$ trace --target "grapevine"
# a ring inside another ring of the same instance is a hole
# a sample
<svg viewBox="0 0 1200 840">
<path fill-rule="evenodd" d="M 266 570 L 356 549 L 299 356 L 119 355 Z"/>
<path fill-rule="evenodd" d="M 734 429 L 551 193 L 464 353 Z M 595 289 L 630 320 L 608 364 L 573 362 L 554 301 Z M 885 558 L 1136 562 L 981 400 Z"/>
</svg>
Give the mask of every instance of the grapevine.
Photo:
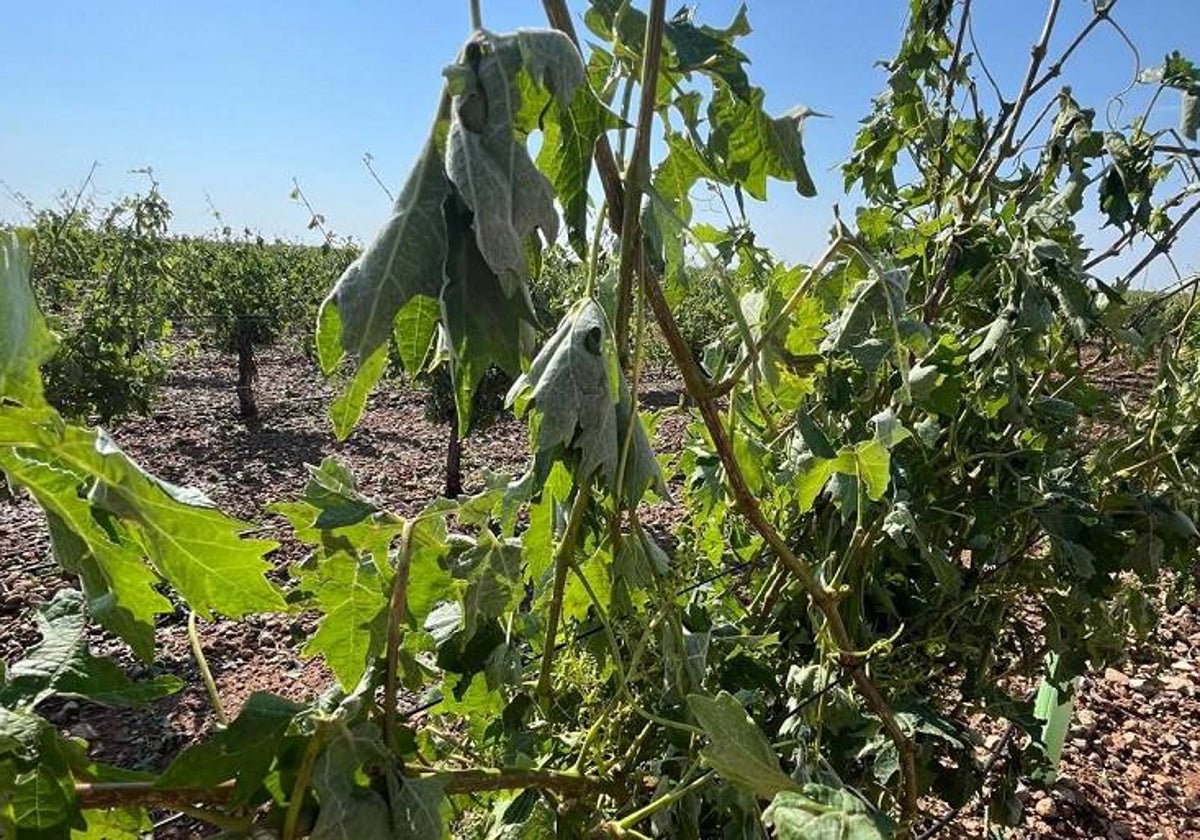
<svg viewBox="0 0 1200 840">
<path fill-rule="evenodd" d="M 435 499 L 404 517 L 369 496 L 335 454 L 312 466 L 303 495 L 270 505 L 309 552 L 303 561 L 274 570 L 275 548 L 194 490 L 163 482 L 127 456 L 109 433 L 61 415 L 42 375 L 59 341 L 36 302 L 30 259 L 48 245 L 40 228 L 0 235 L 0 471 L 44 509 L 57 564 L 80 581 L 38 609 L 39 642 L 0 672 L 0 835 L 132 837 L 150 829 L 150 808 L 181 812 L 230 836 L 478 838 L 625 837 L 931 838 L 983 796 L 995 822 L 1019 822 L 1016 787 L 1053 777 L 1076 678 L 1118 662 L 1153 629 L 1161 602 L 1194 593 L 1200 406 L 1193 276 L 1146 300 L 1131 291 L 1137 273 L 1165 256 L 1200 206 L 1196 121 L 1200 71 L 1178 52 L 1138 78 L 1157 96 L 1179 94 L 1182 124 L 1159 127 L 1145 114 L 1108 126 L 1064 84 L 1082 43 L 1117 23 L 1118 0 L 1094 1 L 1088 22 L 1053 55 L 1062 2 L 1050 0 L 1018 89 L 987 95 L 988 71 L 971 34 L 971 0 L 914 0 L 899 50 L 842 171 L 864 204 L 832 215 L 829 245 L 810 265 L 789 265 L 758 244 L 744 207 L 780 187 L 814 195 L 802 141 L 810 108 L 769 114 L 738 42 L 751 28 L 744 6 L 724 28 L 698 23 L 692 9 L 590 0 L 585 43 L 564 0 L 543 0 L 548 27 L 494 33 L 474 0 L 469 34 L 439 81 L 443 92 L 421 151 L 379 232 L 333 282 L 313 318 L 318 365 L 340 388 L 328 411 L 337 439 L 349 438 L 387 373 L 449 375 L 456 437 L 472 434 L 482 384 L 498 374 L 511 382 L 504 405 L 528 426 L 530 461 L 521 475 L 486 474 L 482 490 Z M 55 697 L 119 707 L 153 704 L 183 687 L 170 675 L 137 680 L 91 647 L 99 631 L 153 664 L 158 629 L 180 610 L 219 725 L 155 772 L 102 765 L 50 720 Z M 291 612 L 318 618 L 301 655 L 323 659 L 333 684 L 311 704 L 261 692 L 228 711 L 205 662 L 199 621 Z M 206 306 L 230 305 L 220 341 L 243 351 L 275 336 L 248 313 L 256 301 L 286 306 L 277 250 L 230 238 L 186 243 L 203 284 L 219 276 Z M 661 453 L 640 392 L 651 345 L 662 346 L 687 394 L 682 449 Z M 1153 370 L 1156 385 L 1134 411 L 1088 379 L 1108 357 Z M 717 339 L 700 346 L 686 326 L 700 282 L 725 314 Z M 1080 225 L 1088 201 L 1112 228 L 1110 245 L 1088 249 Z M 716 194 L 729 217 L 722 228 L 693 212 L 694 190 Z M 550 325 L 536 291 L 550 266 L 563 267 Z M 669 540 L 644 517 L 666 506 L 675 512 Z M 991 757 L 979 758 L 982 731 L 1006 727 Z M 148 266 L 161 255 L 157 228 L 138 245 Z"/>
</svg>

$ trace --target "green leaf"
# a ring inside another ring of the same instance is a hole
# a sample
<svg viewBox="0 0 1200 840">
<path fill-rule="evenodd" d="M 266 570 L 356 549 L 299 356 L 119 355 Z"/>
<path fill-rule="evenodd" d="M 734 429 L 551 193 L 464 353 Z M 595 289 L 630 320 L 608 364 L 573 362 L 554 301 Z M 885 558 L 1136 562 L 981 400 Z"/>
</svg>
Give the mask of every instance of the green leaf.
<svg viewBox="0 0 1200 840">
<path fill-rule="evenodd" d="M 862 801 L 849 792 L 814 784 L 806 784 L 802 792 L 782 791 L 775 796 L 763 815 L 764 824 L 775 829 L 776 840 L 885 840 L 888 835 Z"/>
<path fill-rule="evenodd" d="M 449 253 L 446 266 L 447 282 L 441 298 L 443 323 L 447 335 L 456 399 L 460 435 L 465 435 L 470 425 L 472 403 L 476 389 L 489 368 L 494 365 L 514 377 L 520 374 L 525 347 L 533 342 L 533 325 L 536 320 L 527 288 L 523 284 L 510 296 L 506 294 L 498 279 L 480 252 L 474 230 L 466 224 L 470 214 L 459 201 L 447 202 Z"/>
<path fill-rule="evenodd" d="M 153 824 L 144 808 L 134 806 L 87 810 L 82 813 L 87 824 L 86 829 L 72 831 L 71 836 L 72 840 L 138 840 L 152 831 Z"/>
<path fill-rule="evenodd" d="M 583 583 L 584 578 L 599 602 L 601 609 L 609 610 L 611 603 L 611 583 L 610 568 L 613 560 L 607 551 L 596 551 L 578 567 L 578 571 L 571 574 L 565 586 L 561 613 L 563 622 L 582 622 L 587 616 L 589 609 L 593 607 L 593 601 Z"/>
<path fill-rule="evenodd" d="M 414 375 L 422 369 L 436 335 L 440 311 L 438 299 L 421 294 L 413 296 L 401 309 L 394 323 L 394 340 L 403 369 Z"/>
<path fill-rule="evenodd" d="M 29 709 L 51 696 L 80 697 L 105 706 L 126 707 L 141 705 L 179 691 L 185 685 L 177 677 L 166 675 L 135 684 L 111 659 L 92 657 L 87 648 L 82 594 L 74 590 L 59 590 L 51 602 L 39 607 L 37 620 L 41 641 L 9 669 L 8 682 L 0 692 L 5 703 L 22 703 Z"/>
<path fill-rule="evenodd" d="M 24 762 L 36 760 L 43 735 L 49 728 L 49 724 L 39 716 L 31 712 L 8 708 L 0 704 L 0 758 L 12 756 Z"/>
<path fill-rule="evenodd" d="M 318 467 L 306 466 L 310 476 L 304 491 L 304 500 L 321 512 L 311 524 L 320 529 L 334 529 L 356 524 L 378 512 L 379 506 L 358 492 L 356 480 L 349 468 L 333 456 L 327 456 Z"/>
<path fill-rule="evenodd" d="M 157 782 L 159 787 L 214 787 L 228 780 L 236 779 L 231 802 L 238 805 L 248 802 L 268 772 L 292 721 L 305 707 L 273 695 L 259 692 L 251 695 L 237 717 L 227 729 L 219 731 L 203 742 L 184 750 L 167 768 Z"/>
<path fill-rule="evenodd" d="M 444 518 L 425 516 L 413 526 L 411 538 L 412 544 L 408 585 L 406 615 L 411 623 L 421 628 L 430 614 L 438 604 L 449 601 L 458 601 L 463 585 L 442 565 L 449 548 L 446 539 L 446 528 Z"/>
<path fill-rule="evenodd" d="M 805 453 L 797 460 L 796 475 L 797 509 L 799 513 L 805 513 L 811 510 L 822 490 L 836 470 L 836 459 L 828 459 Z"/>
<path fill-rule="evenodd" d="M 95 505 L 114 514 L 137 529 L 142 544 L 157 571 L 171 583 L 193 610 L 207 619 L 215 612 L 234 618 L 255 612 L 284 611 L 286 607 L 279 591 L 263 577 L 270 565 L 262 558 L 277 545 L 268 541 L 243 539 L 238 534 L 250 526 L 229 517 L 214 508 L 197 490 L 176 487 L 149 475 L 119 449 L 104 431 L 68 427 L 53 453 L 72 466 L 96 477 L 88 498 Z"/>
<path fill-rule="evenodd" d="M 22 449 L 0 453 L 0 465 L 11 479 L 27 488 L 46 513 L 55 558 L 65 571 L 78 575 L 88 602 L 89 612 L 100 624 L 128 642 L 138 656 L 146 662 L 153 661 L 156 615 L 173 613 L 173 606 L 155 589 L 161 578 L 143 561 L 143 547 L 126 535 L 105 511 L 94 509 L 83 496 L 88 481 L 63 464 L 53 460 L 40 450 Z"/>
<path fill-rule="evenodd" d="M 316 632 L 308 641 L 303 650 L 305 656 L 323 656 L 344 690 L 350 691 L 357 685 L 370 661 L 382 652 L 385 635 L 390 577 L 384 577 L 373 559 L 338 551 L 292 568 L 304 590 L 312 594 L 316 607 L 322 615 Z"/>
<path fill-rule="evenodd" d="M 701 752 L 702 758 L 730 783 L 760 798 L 769 799 L 781 791 L 798 791 L 798 785 L 780 769 L 778 758 L 769 741 L 734 696 L 723 690 L 715 698 L 696 694 L 687 695 L 687 706 L 711 741 Z"/>
<path fill-rule="evenodd" d="M 345 354 L 341 343 L 342 323 L 336 306 L 324 301 L 319 309 L 315 337 L 315 345 L 318 363 L 323 375 L 327 377 L 331 376 Z"/>
<path fill-rule="evenodd" d="M 642 226 L 652 249 L 651 253 L 667 284 L 667 290 L 675 298 L 681 298 L 688 284 L 687 267 L 685 257 L 686 223 L 677 210 L 688 210 L 686 195 L 673 206 L 651 186 L 645 189 L 647 202 L 642 214 Z"/>
<path fill-rule="evenodd" d="M 766 200 L 766 183 L 768 177 L 792 182 L 802 196 L 815 196 L 816 190 L 806 166 L 802 142 L 802 124 L 809 111 L 796 109 L 776 118 L 768 116 L 763 109 L 765 95 L 761 88 L 751 87 L 749 97 L 739 97 L 725 84 L 717 82 L 709 107 L 709 119 L 712 127 L 708 143 L 709 159 L 723 161 L 726 175 L 743 186 L 755 199 Z"/>
<path fill-rule="evenodd" d="M 744 99 L 749 98 L 753 92 L 742 64 L 750 62 L 748 57 L 732 45 L 736 37 L 750 34 L 751 30 L 746 12 L 746 7 L 743 2 L 730 26 L 722 30 L 704 25 L 697 26 L 693 23 L 694 9 L 685 6 L 665 26 L 665 35 L 674 48 L 678 65 L 674 70 L 685 73 L 700 71 L 723 81 L 735 95 Z"/>
<path fill-rule="evenodd" d="M 30 283 L 30 258 L 16 231 L 0 231 L 0 399 L 8 399 L 29 407 L 44 405 L 43 389 L 39 367 L 53 355 L 57 343 L 37 306 Z"/>
<path fill-rule="evenodd" d="M 562 206 L 570 243 L 580 258 L 586 257 L 588 245 L 587 217 L 588 187 L 595 144 L 601 133 L 620 126 L 620 120 L 608 110 L 587 85 L 580 85 L 566 109 L 556 102 L 551 109 L 553 119 L 543 119 L 543 138 L 536 164 L 550 182 Z"/>
<path fill-rule="evenodd" d="M 501 617 L 516 606 L 524 595 L 521 548 L 520 543 L 501 541 L 484 528 L 473 546 L 457 557 L 452 571 L 456 577 L 465 579 L 467 583 L 462 602 L 465 637 L 470 639 L 481 621 Z"/>
<path fill-rule="evenodd" d="M 391 217 L 359 258 L 346 269 L 323 304 L 319 317 L 318 346 L 322 367 L 328 374 L 337 360 L 330 342 L 334 327 L 340 323 L 340 341 L 344 350 L 361 362 L 373 357 L 393 333 L 393 322 L 411 300 L 418 296 L 436 299 L 441 292 L 447 239 L 442 207 L 450 192 L 450 185 L 443 170 L 442 147 L 438 141 L 439 128 L 435 126 L 393 207 Z M 337 321 L 325 311 L 331 307 L 336 309 Z"/>
<path fill-rule="evenodd" d="M 16 776 L 13 788 L 8 798 L 7 807 L 17 830 L 17 837 L 32 835 L 68 837 L 67 828 L 74 822 L 78 822 L 78 813 L 72 780 L 68 772 L 56 773 L 52 767 L 43 764 L 30 771 Z"/>
<path fill-rule="evenodd" d="M 1034 717 L 1043 723 L 1041 738 L 1049 768 L 1040 774 L 1044 783 L 1053 784 L 1056 780 L 1063 750 L 1073 716 L 1077 689 L 1081 678 L 1077 677 L 1072 681 L 1072 690 L 1066 698 L 1051 677 L 1058 666 L 1059 656 L 1052 652 L 1047 656 L 1046 673 L 1039 684 L 1035 702 Z"/>
<path fill-rule="evenodd" d="M 382 376 L 388 360 L 388 348 L 386 344 L 378 347 L 357 369 L 354 376 L 330 406 L 330 415 L 336 438 L 343 442 L 357 424 L 362 415 L 369 395 Z"/>
</svg>

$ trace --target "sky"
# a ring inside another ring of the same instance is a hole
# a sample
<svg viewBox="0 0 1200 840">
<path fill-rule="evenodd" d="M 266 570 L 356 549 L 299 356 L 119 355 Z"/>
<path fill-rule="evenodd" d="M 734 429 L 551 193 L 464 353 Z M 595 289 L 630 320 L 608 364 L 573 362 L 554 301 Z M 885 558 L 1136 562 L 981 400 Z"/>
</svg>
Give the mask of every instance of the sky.
<svg viewBox="0 0 1200 840">
<path fill-rule="evenodd" d="M 8 106 L 0 128 L 0 220 L 19 221 L 23 214 L 17 194 L 43 207 L 79 187 L 96 161 L 93 189 L 102 203 L 146 186 L 145 176 L 130 171 L 150 166 L 174 212 L 173 230 L 192 234 L 214 229 L 213 207 L 235 231 L 247 226 L 268 236 L 310 240 L 307 211 L 289 199 L 294 177 L 333 231 L 367 241 L 386 216 L 390 201 L 363 164 L 364 153 L 394 192 L 419 152 L 439 97 L 442 70 L 468 34 L 467 2 L 413 2 L 409 0 L 177 0 L 160 4 L 138 0 L 59 0 L 51 4 L 11 3 L 5 8 L 6 42 L 0 77 Z M 750 80 L 767 90 L 767 110 L 778 113 L 800 103 L 832 116 L 806 124 L 805 148 L 819 196 L 802 199 L 786 183 L 771 183 L 769 205 L 752 206 L 749 213 L 762 241 L 789 261 L 811 261 L 822 249 L 836 203 L 850 216 L 858 198 L 844 195 L 839 167 L 886 76 L 875 62 L 895 54 L 909 0 L 749 0 L 752 33 L 738 44 L 751 59 Z M 1046 0 L 974 0 L 974 31 L 982 55 L 1001 87 L 1010 94 L 1018 88 L 1045 12 Z M 1142 66 L 1153 66 L 1172 48 L 1200 58 L 1200 0 L 1119 0 L 1114 15 L 1141 51 Z M 1072 59 L 1064 76 L 1083 106 L 1096 107 L 1101 128 L 1112 95 L 1127 88 L 1135 72 L 1135 58 L 1116 32 L 1104 26 Z M 532 0 L 482 0 L 484 25 L 496 31 L 542 25 L 541 4 Z M 1091 0 L 1064 0 L 1050 54 L 1060 52 L 1091 16 Z M 740 5 L 732 0 L 699 0 L 698 20 L 723 27 Z M 1175 248 L 1182 272 L 1200 270 L 1200 228 Z M 1176 96 L 1166 96 L 1154 110 L 1152 122 L 1174 126 L 1180 106 Z M 1093 206 L 1082 224 L 1097 245 L 1110 241 Z M 1122 113 L 1108 108 L 1116 122 L 1127 121 L 1145 90 L 1133 90 Z M 1164 266 L 1142 282 L 1159 286 L 1169 280 Z M 570 2 L 578 24 L 585 4 Z"/>
</svg>

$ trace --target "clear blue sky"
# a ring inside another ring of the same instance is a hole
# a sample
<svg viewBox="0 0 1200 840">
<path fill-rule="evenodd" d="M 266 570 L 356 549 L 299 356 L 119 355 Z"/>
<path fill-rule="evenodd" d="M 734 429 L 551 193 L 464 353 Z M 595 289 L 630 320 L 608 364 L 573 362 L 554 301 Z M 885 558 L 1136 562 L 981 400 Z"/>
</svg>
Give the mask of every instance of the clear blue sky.
<svg viewBox="0 0 1200 840">
<path fill-rule="evenodd" d="M 230 225 L 287 237 L 303 238 L 307 215 L 288 198 L 293 175 L 337 232 L 368 239 L 385 216 L 389 202 L 361 164 L 367 151 L 393 190 L 416 155 L 439 95 L 440 73 L 467 33 L 466 2 L 412 2 L 408 0 L 221 0 L 151 3 L 140 0 L 60 0 L 50 4 L 12 3 L 4 10 L 6 41 L 0 74 L 7 115 L 0 127 L 0 182 L 43 206 L 80 183 L 95 160 L 100 164 L 95 181 L 102 201 L 142 185 L 128 170 L 151 165 L 175 213 L 175 229 L 194 233 L 212 228 L 206 193 Z M 772 202 L 751 212 L 762 239 L 791 261 L 812 259 L 824 240 L 834 201 L 850 211 L 855 201 L 842 195 L 838 164 L 848 152 L 857 125 L 885 78 L 874 62 L 894 54 L 908 5 L 907 0 L 749 0 L 752 34 L 741 43 L 751 60 L 751 80 L 766 88 L 773 112 L 802 102 L 834 118 L 808 122 L 807 155 L 821 195 L 803 200 L 782 184 L 772 184 Z M 983 56 L 1006 91 L 1016 90 L 1044 12 L 1045 0 L 975 0 L 975 30 Z M 1115 14 L 1151 66 L 1173 48 L 1200 57 L 1200 0 L 1120 0 Z M 1133 74 L 1133 59 L 1114 32 L 1105 27 L 1067 67 L 1078 99 L 1102 112 L 1110 94 L 1124 88 Z M 485 24 L 494 30 L 541 25 L 541 4 L 535 0 L 483 0 Z M 1090 16 L 1091 0 L 1065 0 L 1055 42 L 1060 50 Z M 700 19 L 724 26 L 738 6 L 734 0 L 702 0 Z M 1199 229 L 1178 248 L 1181 269 L 1200 269 Z M 1172 125 L 1178 117 L 1178 98 L 1165 97 L 1153 118 Z M 20 207 L 0 191 L 0 219 L 20 219 Z"/>
</svg>

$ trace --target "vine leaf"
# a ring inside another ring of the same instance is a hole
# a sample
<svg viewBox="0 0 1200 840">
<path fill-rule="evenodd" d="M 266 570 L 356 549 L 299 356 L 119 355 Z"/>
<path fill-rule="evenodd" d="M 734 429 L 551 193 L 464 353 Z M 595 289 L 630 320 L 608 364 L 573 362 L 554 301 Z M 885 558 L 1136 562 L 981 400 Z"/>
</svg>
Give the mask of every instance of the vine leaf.
<svg viewBox="0 0 1200 840">
<path fill-rule="evenodd" d="M 161 580 L 143 560 L 141 548 L 131 539 L 123 538 L 119 522 L 104 511 L 94 509 L 81 492 L 87 480 L 39 450 L 27 448 L 8 452 L 0 451 L 0 467 L 15 481 L 27 488 L 46 514 L 55 559 L 64 570 L 78 576 L 87 599 L 89 612 L 101 625 L 126 641 L 144 662 L 153 661 L 156 615 L 173 613 L 172 604 L 154 588 Z"/>
<path fill-rule="evenodd" d="M 339 396 L 335 398 L 330 407 L 330 416 L 333 424 L 335 436 L 339 441 L 344 441 L 357 424 L 362 415 L 369 395 L 382 376 L 388 360 L 388 346 L 384 344 L 378 347 L 360 364 L 351 380 Z"/>
<path fill-rule="evenodd" d="M 536 319 L 527 289 L 523 284 L 511 296 L 506 294 L 495 274 L 479 250 L 474 231 L 465 221 L 470 215 L 457 197 L 446 206 L 450 239 L 450 250 L 446 265 L 447 281 L 441 297 L 442 314 L 451 362 L 451 370 L 455 391 L 460 435 L 465 435 L 470 425 L 472 400 L 479 383 L 489 368 L 494 365 L 512 376 L 519 375 L 525 351 L 534 342 L 533 327 Z"/>
<path fill-rule="evenodd" d="M 637 501 L 650 485 L 666 496 L 665 486 L 645 433 L 636 417 L 629 423 L 632 405 L 612 350 L 609 326 L 601 305 L 591 298 L 577 303 L 564 317 L 554 335 L 545 344 L 529 368 L 512 386 L 505 401 L 521 414 L 530 406 L 535 409 L 533 482 L 540 489 L 556 459 L 566 459 L 573 465 L 577 481 L 586 481 L 596 472 L 614 492 L 621 448 L 627 434 L 634 435 L 626 468 L 625 497 Z"/>
<path fill-rule="evenodd" d="M 28 252 L 15 231 L 0 232 L 0 312 L 4 312 L 4 322 L 0 332 L 0 398 L 12 400 L 29 407 L 44 406 L 43 390 L 39 367 L 53 355 L 56 341 L 37 306 L 29 280 L 30 260 Z"/>
<path fill-rule="evenodd" d="M 132 806 L 101 809 L 91 809 L 84 812 L 84 817 L 87 823 L 86 832 L 72 832 L 72 840 L 137 840 L 153 832 L 153 824 L 144 808 Z"/>
<path fill-rule="evenodd" d="M 515 39 L 524 67 L 534 81 L 554 95 L 561 106 L 566 107 L 571 103 L 577 90 L 586 84 L 586 72 L 581 55 L 569 37 L 558 29 L 523 29 L 516 32 L 515 36 L 501 36 L 495 39 L 500 44 L 499 48 L 505 48 Z"/>
<path fill-rule="evenodd" d="M 723 161 L 728 177 L 741 184 L 755 199 L 766 200 L 767 177 L 793 182 L 799 194 L 808 197 L 816 195 L 815 186 L 807 169 L 802 142 L 802 126 L 806 118 L 816 113 L 804 108 L 796 108 L 779 117 L 770 117 L 763 109 L 765 94 L 761 88 L 752 88 L 748 98 L 740 98 L 725 84 L 717 83 L 708 110 L 712 127 L 708 142 L 709 158 Z"/>
<path fill-rule="evenodd" d="M 354 838 L 429 836 L 425 834 L 411 834 L 405 829 L 414 827 L 401 821 L 407 809 L 397 800 L 395 812 L 389 809 L 388 802 L 380 793 L 359 781 L 373 775 L 385 778 L 390 797 L 398 800 L 402 798 L 392 759 L 382 742 L 379 731 L 373 724 L 364 723 L 350 728 L 341 728 L 319 757 L 314 767 L 313 788 L 321 805 L 311 836 L 315 840 L 346 840 Z"/>
<path fill-rule="evenodd" d="M 141 705 L 179 691 L 185 684 L 175 676 L 162 675 L 148 681 L 135 683 L 110 659 L 91 656 L 87 645 L 83 595 L 75 590 L 63 589 L 37 611 L 37 624 L 42 640 L 28 651 L 27 655 L 9 668 L 7 682 L 0 693 L 0 698 L 7 704 L 17 703 L 31 709 L 50 696 L 78 697 L 106 706 L 127 707 Z"/>
<path fill-rule="evenodd" d="M 65 773 L 56 773 L 55 769 L 44 763 L 32 770 L 17 777 L 11 791 L 7 792 L 5 813 L 1 815 L 6 822 L 10 819 L 17 830 L 13 835 L 52 836 L 67 837 L 70 824 L 77 821 L 81 824 L 70 776 Z"/>
<path fill-rule="evenodd" d="M 1180 133 L 1188 139 L 1193 141 L 1197 140 L 1198 132 L 1200 128 L 1200 91 L 1185 91 L 1181 95 Z"/>
<path fill-rule="evenodd" d="M 356 480 L 350 469 L 333 456 L 327 456 L 317 468 L 308 464 L 309 479 L 304 490 L 304 500 L 321 511 L 312 524 L 321 529 L 332 529 L 355 524 L 380 511 L 379 506 L 359 492 Z"/>
<path fill-rule="evenodd" d="M 444 783 L 437 779 L 404 778 L 400 785 L 393 808 L 393 837 L 402 837 L 414 840 L 441 840 L 444 836 L 444 822 L 441 809 L 446 800 L 443 789 Z"/>
<path fill-rule="evenodd" d="M 406 619 L 416 627 L 423 627 L 428 617 L 440 603 L 448 602 L 457 603 L 462 591 L 462 582 L 456 579 L 444 566 L 443 561 L 448 552 L 445 518 L 429 516 L 427 510 L 413 526 L 409 578 L 407 590 Z"/>
<path fill-rule="evenodd" d="M 890 835 L 882 824 L 883 820 L 874 815 L 862 801 L 849 792 L 816 784 L 805 784 L 802 791 L 787 790 L 777 793 L 763 815 L 764 822 L 774 829 L 777 840 L 826 840 L 831 837 L 840 840 L 883 840 Z"/>
<path fill-rule="evenodd" d="M 214 787 L 228 780 L 236 780 L 231 800 L 235 804 L 248 802 L 268 772 L 293 720 L 305 707 L 274 695 L 259 692 L 252 694 L 237 717 L 228 727 L 203 742 L 184 750 L 167 768 L 157 782 L 160 787 Z"/>
<path fill-rule="evenodd" d="M 708 764 L 730 783 L 760 798 L 769 799 L 782 791 L 797 791 L 798 784 L 780 769 L 778 758 L 767 738 L 732 694 L 722 690 L 715 698 L 697 694 L 687 695 L 687 706 L 711 741 L 700 753 Z"/>
<path fill-rule="evenodd" d="M 145 472 L 117 446 L 104 431 L 67 427 L 53 453 L 95 477 L 88 500 L 134 527 L 155 568 L 181 594 L 191 608 L 207 620 L 214 612 L 234 618 L 255 612 L 284 611 L 286 607 L 279 591 L 263 576 L 269 566 L 263 556 L 278 546 L 275 542 L 243 539 L 238 535 L 250 526 L 225 515 L 197 490 L 173 486 Z"/>
<path fill-rule="evenodd" d="M 861 482 L 868 498 L 875 502 L 882 498 L 890 483 L 891 449 L 912 435 L 889 410 L 871 418 L 876 430 L 873 438 L 840 449 L 833 459 L 809 453 L 802 454 L 798 459 L 796 480 L 797 502 L 800 512 L 811 510 L 816 499 L 830 478 L 837 473 L 855 478 Z"/>
<path fill-rule="evenodd" d="M 539 228 L 548 243 L 557 238 L 558 222 L 552 186 L 538 170 L 514 130 L 520 106 L 518 75 L 527 56 L 534 61 L 531 74 L 561 88 L 555 92 L 562 102 L 568 102 L 584 79 L 583 63 L 568 41 L 569 52 L 556 47 L 566 36 L 545 31 L 503 36 L 482 33 L 464 47 L 462 60 L 449 72 L 452 83 L 463 90 L 453 97 L 445 154 L 445 171 L 473 215 L 476 245 L 487 264 L 498 278 L 507 297 L 519 293 L 531 271 L 525 254 L 526 242 Z"/>
<path fill-rule="evenodd" d="M 318 320 L 318 345 L 326 348 L 321 357 L 323 369 L 331 370 L 339 355 L 329 350 L 333 330 L 340 328 L 338 335 L 342 349 L 362 361 L 370 357 L 392 336 L 394 319 L 415 296 L 437 299 L 441 291 L 447 238 L 442 207 L 451 189 L 442 166 L 442 149 L 438 142 L 438 129 L 436 125 L 395 203 L 388 221 L 356 261 L 347 268 L 323 303 Z M 331 308 L 336 310 L 336 320 L 325 313 Z M 423 313 L 429 320 L 433 313 L 423 309 Z M 414 350 L 408 354 L 410 361 L 418 352 Z M 428 345 L 419 352 L 422 358 Z"/>
<path fill-rule="evenodd" d="M 412 297 L 401 309 L 394 323 L 394 343 L 405 371 L 414 372 L 422 370 L 436 336 L 440 312 L 439 303 L 436 298 L 420 294 Z"/>
<path fill-rule="evenodd" d="M 620 127 L 620 120 L 605 107 L 588 85 L 580 85 L 567 108 L 555 101 L 550 111 L 554 118 L 542 120 L 543 138 L 536 164 L 550 182 L 562 206 L 570 243 L 581 259 L 587 252 L 587 227 L 588 185 L 595 145 L 599 136 L 606 131 Z"/>
<path fill-rule="evenodd" d="M 454 575 L 467 581 L 463 599 L 463 616 L 464 638 L 471 639 L 481 621 L 500 617 L 516 606 L 524 595 L 522 575 L 522 554 L 520 544 L 499 540 L 486 529 L 482 529 L 475 543 L 456 557 L 453 569 Z"/>
<path fill-rule="evenodd" d="M 684 73 L 700 71 L 723 81 L 738 98 L 749 99 L 753 92 L 743 66 L 749 58 L 732 44 L 735 38 L 751 34 L 746 6 L 743 2 L 729 26 L 724 29 L 718 29 L 705 25 L 697 26 L 694 22 L 694 8 L 683 7 L 665 26 L 665 35 L 674 48 L 678 65 L 674 70 Z"/>
<path fill-rule="evenodd" d="M 348 691 L 356 686 L 370 661 L 381 653 L 386 632 L 389 577 L 383 575 L 372 558 L 339 551 L 314 561 L 310 566 L 303 564 L 293 568 L 304 590 L 311 593 L 316 606 L 322 614 L 317 631 L 309 640 L 303 651 L 306 656 L 322 655 L 343 688 Z"/>
</svg>

